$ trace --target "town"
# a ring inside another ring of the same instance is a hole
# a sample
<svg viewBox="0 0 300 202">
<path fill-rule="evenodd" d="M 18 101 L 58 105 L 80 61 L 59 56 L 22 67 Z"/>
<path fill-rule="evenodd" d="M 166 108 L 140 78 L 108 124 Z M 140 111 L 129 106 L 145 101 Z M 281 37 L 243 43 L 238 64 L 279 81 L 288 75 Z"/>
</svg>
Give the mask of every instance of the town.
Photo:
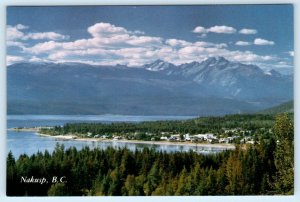
<svg viewBox="0 0 300 202">
<path fill-rule="evenodd" d="M 23 131 L 33 131 L 39 134 L 48 134 L 46 135 L 65 137 L 64 140 L 73 139 L 78 139 L 82 138 L 87 139 L 91 139 L 99 141 L 104 140 L 111 140 L 115 141 L 122 140 L 160 141 L 177 142 L 196 143 L 219 144 L 252 144 L 259 143 L 258 138 L 256 135 L 257 128 L 256 130 L 246 130 L 241 128 L 227 129 L 223 127 L 221 131 L 214 133 L 211 132 L 194 134 L 190 133 L 161 132 L 144 132 L 140 131 L 130 132 L 118 132 L 101 134 L 92 132 L 77 133 L 69 133 L 65 134 L 57 133 L 49 133 L 54 131 L 54 127 L 33 127 L 31 128 L 13 128 L 8 130 Z M 258 130 L 260 134 L 265 134 L 268 136 L 273 133 L 271 128 L 259 128 Z M 263 138 L 262 136 L 259 138 Z"/>
<path fill-rule="evenodd" d="M 90 132 L 89 132 L 81 137 L 94 138 L 107 139 L 111 139 L 115 141 L 120 140 L 143 140 L 158 141 L 181 142 L 204 143 L 208 143 L 213 144 L 222 143 L 229 144 L 234 143 L 249 144 L 253 144 L 256 142 L 253 136 L 253 132 L 249 130 L 244 130 L 240 128 L 234 129 L 224 129 L 222 134 L 218 134 L 216 135 L 212 133 L 196 134 L 192 134 L 188 133 L 184 134 L 175 134 L 168 132 L 160 132 L 159 135 L 153 133 L 147 132 L 144 133 L 140 132 L 120 134 L 112 134 L 114 135 L 108 134 L 102 135 L 98 134 L 94 135 Z M 272 133 L 271 128 L 267 132 Z M 264 131 L 264 128 L 260 129 Z"/>
</svg>

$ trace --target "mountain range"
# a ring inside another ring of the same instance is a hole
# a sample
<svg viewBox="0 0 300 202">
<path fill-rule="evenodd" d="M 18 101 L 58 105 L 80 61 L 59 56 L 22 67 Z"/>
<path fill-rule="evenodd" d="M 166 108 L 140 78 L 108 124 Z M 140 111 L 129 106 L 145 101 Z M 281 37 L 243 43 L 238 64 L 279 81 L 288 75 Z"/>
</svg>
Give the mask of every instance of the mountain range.
<svg viewBox="0 0 300 202">
<path fill-rule="evenodd" d="M 202 116 L 252 112 L 259 111 L 293 99 L 293 75 L 283 75 L 274 70 L 266 72 L 257 66 L 233 62 L 221 57 L 212 57 L 202 62 L 194 62 L 177 65 L 160 60 L 138 67 L 129 67 L 125 65 L 105 66 L 99 66 L 80 63 L 17 63 L 7 67 L 8 114 L 112 114 L 145 115 L 189 115 Z"/>
</svg>

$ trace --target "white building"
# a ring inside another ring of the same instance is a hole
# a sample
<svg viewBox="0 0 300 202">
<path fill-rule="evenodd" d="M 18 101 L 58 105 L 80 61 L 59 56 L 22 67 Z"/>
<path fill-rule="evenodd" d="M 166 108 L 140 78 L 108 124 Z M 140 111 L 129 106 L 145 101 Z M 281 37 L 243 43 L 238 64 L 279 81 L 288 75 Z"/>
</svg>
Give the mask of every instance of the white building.
<svg viewBox="0 0 300 202">
<path fill-rule="evenodd" d="M 212 139 L 217 139 L 216 135 L 215 137 L 214 134 L 210 133 L 205 133 L 207 134 L 198 134 L 193 136 L 199 139 L 205 140 Z"/>
<path fill-rule="evenodd" d="M 112 139 L 115 140 L 120 140 L 122 138 L 120 136 L 116 136 Z"/>
<path fill-rule="evenodd" d="M 189 133 L 188 133 L 184 135 L 184 140 L 187 141 L 191 141 L 191 137 Z"/>
<path fill-rule="evenodd" d="M 168 137 L 164 136 L 160 137 L 160 140 L 168 140 Z"/>
<path fill-rule="evenodd" d="M 174 135 L 170 135 L 172 136 L 169 138 L 169 141 L 180 141 L 180 135 L 178 134 Z"/>
</svg>

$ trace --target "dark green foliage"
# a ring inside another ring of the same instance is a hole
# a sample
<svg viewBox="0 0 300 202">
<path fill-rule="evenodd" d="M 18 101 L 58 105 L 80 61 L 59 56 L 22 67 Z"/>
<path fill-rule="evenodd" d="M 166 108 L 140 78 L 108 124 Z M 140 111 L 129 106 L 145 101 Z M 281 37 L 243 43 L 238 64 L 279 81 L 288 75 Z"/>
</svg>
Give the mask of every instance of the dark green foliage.
<svg viewBox="0 0 300 202">
<path fill-rule="evenodd" d="M 273 188 L 274 178 L 276 171 L 274 164 L 268 155 L 274 147 L 269 146 L 263 147 L 257 145 L 244 149 L 238 149 L 235 151 L 228 151 L 213 155 L 200 155 L 193 152 L 181 153 L 164 153 L 153 150 L 145 149 L 141 151 L 132 152 L 125 148 L 116 150 L 112 148 L 105 150 L 94 149 L 90 151 L 87 147 L 78 152 L 74 147 L 62 152 L 59 147 L 50 155 L 45 153 L 31 156 L 22 156 L 14 163 L 12 156 L 10 154 L 7 160 L 8 164 L 7 194 L 11 196 L 32 195 L 32 196 L 53 195 L 69 195 L 73 196 L 88 195 L 111 195 L 115 196 L 124 195 L 216 195 L 242 195 L 265 194 L 277 194 L 283 192 Z M 21 176 L 45 176 L 48 180 L 55 176 L 66 176 L 67 182 L 63 183 L 40 185 L 19 183 Z M 115 156 L 120 156 L 121 161 L 116 161 Z"/>
<path fill-rule="evenodd" d="M 275 186 L 278 191 L 282 193 L 293 194 L 294 190 L 294 127 L 293 122 L 286 114 L 282 114 L 277 117 L 276 122 L 274 129 L 275 134 L 278 141 L 275 154 L 275 164 L 278 170 L 276 174 L 276 181 Z"/>
<path fill-rule="evenodd" d="M 173 195 L 222 195 L 293 194 L 294 180 L 293 120 L 287 115 L 277 116 L 274 132 L 275 136 L 268 136 L 258 139 L 259 143 L 252 145 L 236 145 L 235 151 L 225 151 L 217 154 L 205 155 L 198 154 L 192 151 L 171 153 L 161 152 L 146 147 L 142 150 L 131 151 L 126 148 L 120 149 L 109 148 L 102 150 L 97 148 L 92 150 L 86 147 L 79 151 L 75 148 L 64 149 L 63 145 L 57 145 L 52 155 L 47 150 L 43 153 L 39 152 L 31 156 L 21 155 L 16 161 L 10 151 L 7 158 L 7 196 L 19 196 L 28 195 L 32 196 L 63 195 L 71 196 L 94 195 L 132 196 Z M 240 124 L 244 119 L 244 126 L 255 127 L 261 124 L 266 124 L 274 118 L 270 116 L 259 116 L 253 125 L 253 116 L 230 116 L 229 124 Z M 48 184 L 19 183 L 22 176 L 44 177 L 50 180 Z M 206 118 L 187 121 L 186 123 L 196 122 L 203 126 L 208 124 L 218 125 L 211 120 L 219 118 Z M 53 176 L 64 177 L 68 181 L 64 183 L 51 183 Z M 163 125 L 171 122 L 156 122 Z M 127 124 L 133 127 L 139 124 Z M 218 119 L 226 120 L 226 116 Z M 257 136 L 262 136 L 257 130 Z M 219 127 L 224 127 L 221 122 Z"/>
<path fill-rule="evenodd" d="M 107 124 L 101 123 L 81 123 L 67 124 L 62 127 L 58 126 L 51 129 L 42 129 L 41 133 L 44 133 L 52 135 L 58 135 L 71 133 L 72 134 L 85 135 L 90 132 L 94 136 L 97 134 L 103 135 L 105 134 L 110 136 L 116 134 L 130 139 L 145 140 L 151 140 L 152 137 L 160 137 L 162 132 L 186 134 L 185 133 L 195 134 L 200 133 L 208 133 L 206 132 L 217 134 L 223 132 L 224 129 L 230 129 L 241 128 L 245 130 L 250 130 L 254 132 L 260 132 L 261 128 L 268 129 L 273 127 L 275 120 L 275 116 L 273 115 L 247 114 L 249 115 L 229 115 L 221 117 L 205 117 L 182 121 L 158 121 L 135 123 L 122 123 L 124 122 Z"/>
<path fill-rule="evenodd" d="M 67 192 L 65 184 L 58 183 L 60 184 L 52 184 L 49 190 L 48 191 L 48 196 L 67 196 L 68 194 L 68 192 Z"/>
</svg>

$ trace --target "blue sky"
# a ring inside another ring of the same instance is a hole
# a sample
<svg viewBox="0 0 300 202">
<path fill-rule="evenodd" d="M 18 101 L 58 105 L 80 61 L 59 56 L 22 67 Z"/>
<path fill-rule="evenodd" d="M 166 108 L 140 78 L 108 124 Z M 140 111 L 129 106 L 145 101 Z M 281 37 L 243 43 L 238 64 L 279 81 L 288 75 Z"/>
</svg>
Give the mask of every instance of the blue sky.
<svg viewBox="0 0 300 202">
<path fill-rule="evenodd" d="M 275 69 L 282 72 L 292 72 L 293 66 L 294 45 L 293 34 L 293 5 L 220 5 L 216 6 L 109 6 L 41 7 L 7 7 L 7 65 L 19 62 L 81 62 L 98 65 L 107 65 L 124 64 L 130 66 L 136 66 L 152 62 L 158 58 L 175 64 L 180 64 L 195 61 L 202 61 L 209 57 L 216 56 L 222 56 L 230 60 L 238 62 L 256 64 L 265 69 Z"/>
</svg>

